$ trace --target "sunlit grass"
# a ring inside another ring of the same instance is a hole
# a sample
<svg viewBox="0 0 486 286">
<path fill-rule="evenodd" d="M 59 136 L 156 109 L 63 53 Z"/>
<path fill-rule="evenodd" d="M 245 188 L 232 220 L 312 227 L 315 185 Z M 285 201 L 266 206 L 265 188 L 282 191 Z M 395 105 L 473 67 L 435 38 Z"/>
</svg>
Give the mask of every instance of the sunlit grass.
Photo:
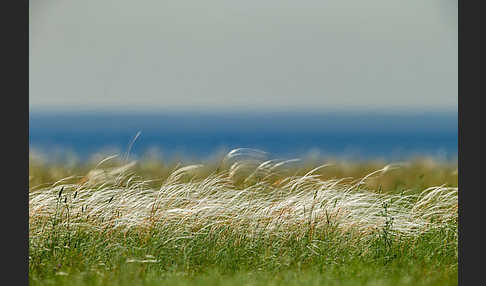
<svg viewBox="0 0 486 286">
<path fill-rule="evenodd" d="M 131 285 L 135 283 L 178 282 L 182 283 L 239 284 L 247 279 L 255 284 L 274 284 L 387 285 L 394 284 L 457 285 L 457 174 L 453 164 L 439 165 L 421 161 L 383 165 L 373 162 L 357 166 L 347 163 L 317 165 L 295 160 L 266 160 L 265 154 L 257 150 L 236 149 L 217 162 L 185 166 L 152 162 L 129 162 L 112 157 L 92 165 L 78 166 L 67 170 L 61 166 L 46 165 L 32 160 L 30 165 L 31 187 L 29 191 L 29 278 L 31 283 Z M 414 178 L 399 186 L 395 182 Z"/>
</svg>

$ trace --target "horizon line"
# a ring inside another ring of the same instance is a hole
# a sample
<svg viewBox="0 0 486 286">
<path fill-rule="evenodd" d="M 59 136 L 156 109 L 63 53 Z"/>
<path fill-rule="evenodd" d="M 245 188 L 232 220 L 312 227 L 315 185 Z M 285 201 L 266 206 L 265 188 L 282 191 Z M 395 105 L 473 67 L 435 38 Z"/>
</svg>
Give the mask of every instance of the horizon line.
<svg viewBox="0 0 486 286">
<path fill-rule="evenodd" d="M 390 108 L 362 108 L 352 107 L 346 108 L 338 107 L 321 109 L 317 108 L 297 108 L 293 109 L 287 108 L 231 108 L 227 109 L 221 108 L 214 108 L 210 109 L 206 108 L 143 108 L 137 107 L 133 108 L 119 107 L 114 108 L 100 107 L 94 107 L 90 108 L 82 107 L 35 107 L 29 106 L 29 115 L 34 114 L 44 114 L 48 113 L 57 114 L 91 114 L 95 113 L 116 114 L 131 114 L 135 115 L 146 114 L 182 114 L 189 113 L 201 115 L 224 115 L 233 114 L 237 115 L 256 114 L 314 114 L 334 114 L 338 113 L 353 114 L 401 115 L 432 114 L 439 114 L 458 115 L 458 107 L 452 108 L 414 108 L 408 107 L 398 108 L 394 107 Z"/>
</svg>

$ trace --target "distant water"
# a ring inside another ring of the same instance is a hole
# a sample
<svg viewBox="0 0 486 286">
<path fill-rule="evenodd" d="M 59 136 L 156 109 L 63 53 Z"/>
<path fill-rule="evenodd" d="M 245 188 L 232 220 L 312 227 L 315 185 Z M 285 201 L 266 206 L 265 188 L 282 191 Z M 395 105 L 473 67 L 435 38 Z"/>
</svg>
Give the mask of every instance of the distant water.
<svg viewBox="0 0 486 286">
<path fill-rule="evenodd" d="M 73 152 L 81 159 L 86 158 L 98 152 L 109 153 L 118 152 L 123 153 L 127 151 L 129 143 L 137 133 L 141 131 L 131 150 L 133 156 L 142 156 L 155 151 L 164 158 L 170 159 L 176 156 L 190 159 L 201 160 L 231 149 L 241 147 L 255 148 L 266 151 L 274 157 L 283 158 L 313 156 L 353 159 L 371 159 L 400 160 L 422 155 L 444 159 L 457 159 L 458 134 L 457 113 L 390 114 L 380 113 L 267 113 L 204 114 L 188 113 L 87 113 L 40 113 L 30 112 L 29 137 L 31 147 L 47 154 L 53 154 L 62 150 Z"/>
</svg>

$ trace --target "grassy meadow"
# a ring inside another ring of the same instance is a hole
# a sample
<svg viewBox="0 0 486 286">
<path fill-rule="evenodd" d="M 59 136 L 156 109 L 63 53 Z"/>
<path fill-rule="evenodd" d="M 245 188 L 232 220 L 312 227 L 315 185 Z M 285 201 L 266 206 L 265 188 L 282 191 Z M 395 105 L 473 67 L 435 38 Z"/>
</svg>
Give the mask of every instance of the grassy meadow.
<svg viewBox="0 0 486 286">
<path fill-rule="evenodd" d="M 425 158 L 390 164 L 379 161 L 358 162 L 305 160 L 269 160 L 258 150 L 236 149 L 221 158 L 199 164 L 189 165 L 146 158 L 137 162 L 122 155 L 73 164 L 48 163 L 32 155 L 29 164 L 29 284 L 34 285 L 457 285 L 458 234 L 457 229 L 457 162 L 436 162 Z"/>
</svg>

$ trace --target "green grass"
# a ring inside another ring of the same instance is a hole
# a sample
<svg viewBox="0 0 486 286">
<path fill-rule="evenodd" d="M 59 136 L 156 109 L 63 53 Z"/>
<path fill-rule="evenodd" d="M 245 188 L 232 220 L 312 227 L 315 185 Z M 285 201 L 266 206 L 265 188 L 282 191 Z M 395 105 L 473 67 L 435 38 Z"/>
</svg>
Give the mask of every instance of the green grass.
<svg viewBox="0 0 486 286">
<path fill-rule="evenodd" d="M 111 233 L 107 230 L 99 232 L 84 230 L 70 231 L 63 229 L 30 242 L 30 267 L 29 278 L 32 285 L 44 285 L 50 281 L 55 285 L 95 284 L 102 285 L 150 285 L 157 282 L 177 282 L 184 285 L 194 282 L 206 284 L 240 285 L 250 282 L 260 285 L 271 283 L 307 284 L 311 285 L 325 283 L 332 285 L 408 285 L 412 282 L 416 285 L 457 285 L 457 240 L 455 228 L 452 224 L 410 240 L 394 237 L 388 241 L 383 238 L 383 229 L 372 238 L 362 241 L 351 233 L 344 233 L 325 229 L 319 232 L 310 240 L 308 236 L 299 237 L 275 238 L 271 236 L 247 237 L 244 233 L 232 232 L 228 226 L 201 233 L 194 237 L 171 240 L 170 227 L 159 226 L 149 232 Z M 130 263 L 131 259 L 143 261 Z M 66 272 L 67 276 L 55 275 Z"/>
<path fill-rule="evenodd" d="M 110 169 L 120 163 L 104 165 L 88 175 L 85 166 L 77 166 L 77 171 L 86 171 L 78 177 L 56 182 L 47 175 L 29 191 L 29 284 L 34 285 L 457 285 L 457 184 L 442 182 L 445 186 L 427 189 L 430 185 L 417 185 L 419 178 L 406 189 L 400 187 L 372 188 L 380 179 L 389 176 L 381 182 L 395 181 L 406 171 L 408 177 L 421 176 L 427 167 L 410 168 L 414 163 L 401 169 L 385 168 L 365 180 L 340 180 L 336 175 L 323 175 L 324 169 L 308 172 L 317 166 L 302 165 L 297 168 L 275 166 L 279 162 L 271 162 L 259 168 L 261 164 L 238 158 L 232 161 L 227 157 L 220 163 L 207 167 L 176 168 L 159 166 L 161 180 L 154 182 L 155 168 L 144 172 L 144 162 L 126 169 Z M 423 176 L 451 178 L 451 165 L 430 165 Z M 31 161 L 32 174 L 48 174 L 54 166 Z M 371 163 L 340 169 L 343 173 L 370 168 Z"/>
</svg>

